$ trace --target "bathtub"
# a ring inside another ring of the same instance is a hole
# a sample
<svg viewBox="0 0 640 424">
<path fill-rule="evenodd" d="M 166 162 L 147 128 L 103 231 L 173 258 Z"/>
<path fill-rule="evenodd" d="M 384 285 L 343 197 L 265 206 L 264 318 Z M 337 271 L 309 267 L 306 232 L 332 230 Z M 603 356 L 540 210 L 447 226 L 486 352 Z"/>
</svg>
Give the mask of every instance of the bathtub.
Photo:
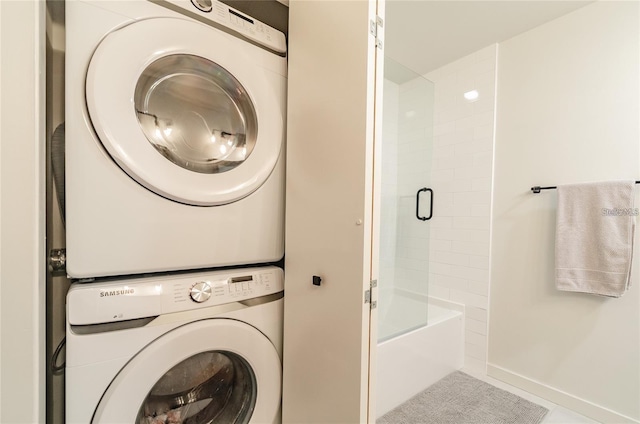
<svg viewBox="0 0 640 424">
<path fill-rule="evenodd" d="M 448 374 L 463 367 L 464 363 L 464 306 L 439 299 L 411 293 L 395 288 L 393 292 L 381 293 L 381 315 L 386 315 L 393 310 L 403 309 L 405 320 L 407 315 L 416 314 L 417 301 L 423 302 L 428 299 L 427 325 L 412 330 L 404 334 L 379 342 L 377 347 L 376 404 L 376 416 L 380 417 L 422 391 Z M 392 330 L 388 327 L 402 323 L 393 322 L 380 315 L 379 331 L 389 334 Z M 424 314 L 424 304 L 418 310 Z"/>
</svg>

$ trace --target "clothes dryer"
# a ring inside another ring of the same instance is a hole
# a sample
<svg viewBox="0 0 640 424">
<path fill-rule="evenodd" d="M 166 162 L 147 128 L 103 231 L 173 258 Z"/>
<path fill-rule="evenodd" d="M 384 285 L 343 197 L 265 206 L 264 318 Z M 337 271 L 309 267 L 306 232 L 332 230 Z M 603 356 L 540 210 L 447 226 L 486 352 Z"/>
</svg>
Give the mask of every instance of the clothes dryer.
<svg viewBox="0 0 640 424">
<path fill-rule="evenodd" d="M 284 163 L 283 154 L 286 89 L 286 44 L 284 34 L 216 0 L 110 1 L 67 1 L 66 8 L 66 195 L 67 272 L 73 279 L 274 262 L 283 257 L 284 223 Z"/>
</svg>

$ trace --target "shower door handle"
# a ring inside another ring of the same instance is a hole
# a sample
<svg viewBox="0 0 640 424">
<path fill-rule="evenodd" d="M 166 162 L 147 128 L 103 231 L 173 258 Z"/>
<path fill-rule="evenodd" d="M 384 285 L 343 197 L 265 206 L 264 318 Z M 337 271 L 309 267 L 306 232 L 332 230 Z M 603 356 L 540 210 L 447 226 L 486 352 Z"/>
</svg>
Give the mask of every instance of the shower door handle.
<svg viewBox="0 0 640 424">
<path fill-rule="evenodd" d="M 417 191 L 416 196 L 416 218 L 422 221 L 430 220 L 432 218 L 433 214 L 433 190 L 425 187 Z M 430 216 L 426 217 L 420 215 L 420 194 L 423 192 L 427 192 L 427 190 L 430 194 L 430 210 L 429 215 Z"/>
</svg>

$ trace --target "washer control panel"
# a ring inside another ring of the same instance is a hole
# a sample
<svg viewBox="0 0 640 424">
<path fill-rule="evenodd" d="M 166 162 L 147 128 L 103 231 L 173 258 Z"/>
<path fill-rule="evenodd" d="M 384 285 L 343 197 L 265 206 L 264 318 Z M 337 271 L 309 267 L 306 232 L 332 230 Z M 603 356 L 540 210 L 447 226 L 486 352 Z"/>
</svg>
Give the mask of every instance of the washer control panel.
<svg viewBox="0 0 640 424">
<path fill-rule="evenodd" d="M 101 283 L 73 283 L 67 296 L 68 321 L 72 325 L 87 325 L 136 319 L 233 303 L 281 292 L 284 287 L 284 277 L 282 269 L 275 267 L 262 267 L 202 273 L 171 275 L 124 280 Z"/>
</svg>

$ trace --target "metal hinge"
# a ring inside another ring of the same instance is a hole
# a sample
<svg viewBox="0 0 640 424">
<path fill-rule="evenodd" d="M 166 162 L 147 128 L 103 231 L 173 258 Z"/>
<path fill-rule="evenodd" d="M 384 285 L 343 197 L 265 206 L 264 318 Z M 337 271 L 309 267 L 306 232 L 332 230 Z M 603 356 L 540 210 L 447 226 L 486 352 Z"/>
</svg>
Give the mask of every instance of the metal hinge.
<svg viewBox="0 0 640 424">
<path fill-rule="evenodd" d="M 375 22 L 372 18 L 370 21 L 370 34 L 375 37 L 375 44 L 378 49 L 383 49 L 383 44 L 382 37 L 378 36 L 382 34 L 381 28 L 383 28 L 384 20 L 380 16 L 376 16 Z"/>
<path fill-rule="evenodd" d="M 374 287 L 375 288 L 377 288 L 377 280 L 371 280 L 370 283 L 370 289 L 366 290 L 365 293 L 365 298 L 364 302 L 365 304 L 370 303 L 370 309 L 376 309 L 377 307 L 377 300 L 372 300 L 372 295 Z"/>
</svg>

